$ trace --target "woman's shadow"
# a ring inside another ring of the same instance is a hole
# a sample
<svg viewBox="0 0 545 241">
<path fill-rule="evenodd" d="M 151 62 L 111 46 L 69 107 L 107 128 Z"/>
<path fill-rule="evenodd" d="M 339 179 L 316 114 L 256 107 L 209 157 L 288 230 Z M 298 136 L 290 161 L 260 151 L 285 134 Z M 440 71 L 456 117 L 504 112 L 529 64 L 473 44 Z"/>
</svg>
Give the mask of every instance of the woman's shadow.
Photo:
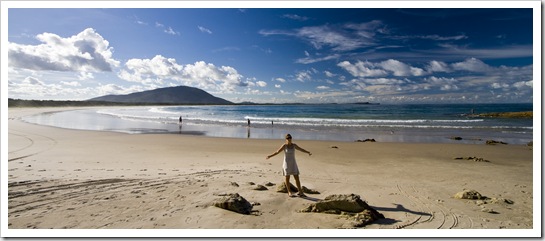
<svg viewBox="0 0 545 241">
<path fill-rule="evenodd" d="M 370 206 L 373 208 L 378 211 L 389 212 L 402 212 L 409 213 L 422 216 L 432 216 L 432 214 L 424 212 L 414 211 L 406 208 L 402 205 L 393 203 L 396 207 L 382 207 Z M 389 218 L 385 218 L 376 221 L 377 224 L 392 224 L 397 223 L 402 221 L 398 220 Z"/>
</svg>

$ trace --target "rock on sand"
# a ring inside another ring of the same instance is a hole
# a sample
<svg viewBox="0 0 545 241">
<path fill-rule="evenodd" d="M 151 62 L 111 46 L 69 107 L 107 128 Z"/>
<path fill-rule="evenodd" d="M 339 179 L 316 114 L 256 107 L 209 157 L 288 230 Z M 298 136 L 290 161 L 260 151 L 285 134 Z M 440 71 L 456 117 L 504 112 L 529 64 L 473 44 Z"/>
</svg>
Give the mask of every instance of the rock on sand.
<svg viewBox="0 0 545 241">
<path fill-rule="evenodd" d="M 252 211 L 252 204 L 250 203 L 244 198 L 237 193 L 233 193 L 235 194 L 227 194 L 218 199 L 213 202 L 213 205 L 220 208 L 232 211 L 243 214 L 250 214 Z"/>
<path fill-rule="evenodd" d="M 318 212 L 325 213 L 340 214 L 349 220 L 349 226 L 354 227 L 362 227 L 379 219 L 385 218 L 384 216 L 374 209 L 370 207 L 367 203 L 360 199 L 360 196 L 355 194 L 351 194 L 349 195 L 332 195 L 328 196 L 323 200 L 316 202 L 301 210 L 301 212 Z"/>
</svg>

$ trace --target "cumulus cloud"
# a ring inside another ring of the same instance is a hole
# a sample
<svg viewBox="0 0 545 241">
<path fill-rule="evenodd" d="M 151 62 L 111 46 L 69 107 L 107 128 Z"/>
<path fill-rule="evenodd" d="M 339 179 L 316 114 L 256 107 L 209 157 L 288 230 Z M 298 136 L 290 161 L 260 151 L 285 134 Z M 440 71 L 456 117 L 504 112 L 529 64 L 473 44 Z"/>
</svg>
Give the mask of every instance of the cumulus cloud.
<svg viewBox="0 0 545 241">
<path fill-rule="evenodd" d="M 111 72 L 113 68 L 119 66 L 119 61 L 115 60 L 112 56 L 113 49 L 105 39 L 92 28 L 88 28 L 74 36 L 64 38 L 58 35 L 51 33 L 41 33 L 35 37 L 43 44 L 35 45 L 26 45 L 14 43 L 9 43 L 8 50 L 8 63 L 9 67 L 33 70 L 67 71 L 84 72 Z"/>
<path fill-rule="evenodd" d="M 94 77 L 93 73 L 85 72 L 80 72 L 77 77 L 78 77 L 79 80 L 85 80 L 94 79 Z"/>
<path fill-rule="evenodd" d="M 348 61 L 342 61 L 336 65 L 340 67 L 355 77 L 373 77 L 396 76 L 400 77 L 405 76 L 414 76 L 412 77 L 425 76 L 434 73 L 452 73 L 456 71 L 466 71 L 478 73 L 483 73 L 502 72 L 502 75 L 512 75 L 517 76 L 531 68 L 525 68 L 507 67 L 503 66 L 499 67 L 493 67 L 476 58 L 470 58 L 461 62 L 457 62 L 449 64 L 439 61 L 431 61 L 423 68 L 415 67 L 394 59 L 390 59 L 380 62 L 358 61 L 352 64 Z"/>
<path fill-rule="evenodd" d="M 420 76 L 425 74 L 425 71 L 422 69 L 410 66 L 397 60 L 390 59 L 379 63 L 380 68 L 381 67 L 385 70 L 392 72 L 394 76 Z"/>
<path fill-rule="evenodd" d="M 203 61 L 198 61 L 193 64 L 188 64 L 184 65 L 178 64 L 176 60 L 172 58 L 168 58 L 158 55 L 151 59 L 131 59 L 126 62 L 125 69 L 121 70 L 118 75 L 120 78 L 128 81 L 137 82 L 148 85 L 151 84 L 163 84 L 167 80 L 173 80 L 183 84 L 211 90 L 226 91 L 232 91 L 237 87 L 243 87 L 248 85 L 248 82 L 244 81 L 242 76 L 235 68 L 228 66 L 216 66 L 211 63 L 207 63 Z"/>
<path fill-rule="evenodd" d="M 448 96 L 461 98 L 464 93 L 472 93 L 471 97 L 462 101 L 473 101 L 491 94 L 486 90 L 496 90 L 504 98 L 520 98 L 531 95 L 533 86 L 532 76 L 532 66 L 515 67 L 501 66 L 497 67 L 491 66 L 476 58 L 469 58 L 463 61 L 451 63 L 437 61 L 430 61 L 423 68 L 415 67 L 397 60 L 391 59 L 379 62 L 359 61 L 352 63 L 348 61 L 339 62 L 338 66 L 352 75 L 354 79 L 338 83 L 342 86 L 346 86 L 346 90 L 357 91 L 372 96 L 381 96 L 381 98 L 394 98 L 399 95 L 410 96 L 425 102 L 426 100 L 451 101 L 443 98 Z M 427 76 L 432 74 L 436 76 Z"/>
<path fill-rule="evenodd" d="M 296 80 L 301 81 L 299 82 L 304 82 L 310 80 L 311 80 L 311 72 L 307 70 L 308 71 L 301 71 L 297 73 L 296 74 Z"/>
<path fill-rule="evenodd" d="M 529 81 L 520 81 L 513 84 L 514 87 L 518 89 L 527 88 L 532 88 L 533 86 L 533 81 L 531 80 Z"/>
<path fill-rule="evenodd" d="M 28 85 L 32 85 L 45 86 L 45 84 L 43 82 L 36 78 L 31 76 L 27 77 L 22 81 L 22 84 Z"/>
<path fill-rule="evenodd" d="M 462 62 L 458 62 L 451 65 L 453 69 L 458 70 L 462 70 L 474 72 L 489 72 L 492 68 L 488 65 L 480 60 L 475 58 L 469 58 Z"/>
<path fill-rule="evenodd" d="M 365 83 L 371 85 L 398 85 L 406 83 L 406 81 L 398 79 L 392 78 L 379 78 L 367 79 L 368 78 L 361 80 Z"/>
<path fill-rule="evenodd" d="M 68 86 L 77 87 L 77 86 L 81 86 L 81 84 L 79 82 L 75 81 L 65 82 L 67 81 L 61 81 L 61 84 Z"/>
<path fill-rule="evenodd" d="M 355 77 L 371 77 L 386 76 L 387 74 L 386 70 L 381 69 L 377 69 L 375 64 L 372 63 L 367 61 L 365 62 L 359 61 L 354 64 L 352 64 L 348 61 L 343 61 L 338 64 L 338 66 L 342 68 L 348 72 Z"/>
<path fill-rule="evenodd" d="M 42 80 L 38 77 L 33 76 L 29 76 L 19 81 L 9 81 L 8 95 L 12 98 L 30 98 L 32 99 L 44 97 L 50 98 L 58 96 L 64 96 L 68 95 L 73 96 L 78 94 L 77 91 L 73 91 L 58 84 L 48 84 Z"/>
<path fill-rule="evenodd" d="M 337 75 L 329 71 L 324 71 L 324 73 L 327 77 L 331 78 L 337 76 Z"/>
<path fill-rule="evenodd" d="M 491 86 L 493 89 L 498 89 L 502 88 L 506 89 L 509 88 L 509 84 L 503 83 L 492 83 Z"/>
<path fill-rule="evenodd" d="M 316 89 L 321 90 L 326 90 L 331 88 L 327 86 L 326 86 L 317 86 Z"/>
<path fill-rule="evenodd" d="M 445 62 L 433 60 L 431 61 L 430 61 L 427 67 L 427 71 L 430 72 L 451 72 L 451 70 L 449 66 Z"/>
</svg>

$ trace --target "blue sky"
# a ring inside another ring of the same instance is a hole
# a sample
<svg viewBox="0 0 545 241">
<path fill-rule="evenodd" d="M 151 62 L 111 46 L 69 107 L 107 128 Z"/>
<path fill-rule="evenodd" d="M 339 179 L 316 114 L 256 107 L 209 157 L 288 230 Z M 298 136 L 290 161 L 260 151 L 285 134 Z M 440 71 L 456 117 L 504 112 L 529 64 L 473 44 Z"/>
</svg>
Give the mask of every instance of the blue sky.
<svg viewBox="0 0 545 241">
<path fill-rule="evenodd" d="M 10 98 L 35 99 L 82 100 L 109 94 L 124 94 L 163 87 L 183 85 L 200 88 L 214 95 L 234 102 L 251 101 L 261 103 L 304 102 L 309 103 L 344 102 L 417 103 L 472 103 L 533 102 L 534 47 L 533 43 L 534 19 L 532 8 L 339 8 L 146 8 L 110 8 L 106 5 L 99 8 L 8 8 L 8 46 L 2 49 L 8 52 L 8 94 Z"/>
</svg>

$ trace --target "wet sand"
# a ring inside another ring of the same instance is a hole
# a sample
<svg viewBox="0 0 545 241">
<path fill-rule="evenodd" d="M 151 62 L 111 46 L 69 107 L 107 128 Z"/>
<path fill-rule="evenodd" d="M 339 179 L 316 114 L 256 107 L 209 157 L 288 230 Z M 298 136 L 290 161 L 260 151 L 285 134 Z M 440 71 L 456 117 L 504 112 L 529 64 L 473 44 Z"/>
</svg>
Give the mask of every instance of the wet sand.
<svg viewBox="0 0 545 241">
<path fill-rule="evenodd" d="M 294 135 L 294 142 L 314 154 L 309 156 L 301 152 L 296 153 L 302 185 L 320 192 L 304 198 L 291 198 L 275 189 L 283 180 L 281 174 L 282 154 L 268 160 L 264 158 L 278 149 L 284 140 L 270 140 L 219 138 L 190 135 L 158 134 L 129 134 L 110 132 L 71 130 L 24 123 L 19 119 L 23 116 L 48 111 L 62 110 L 64 108 L 9 108 L 7 158 L 2 164 L 3 191 L 7 187 L 7 220 L 8 236 L 25 236 L 35 231 L 37 236 L 63 234 L 63 230 L 50 233 L 42 229 L 66 229 L 66 236 L 104 236 L 249 237 L 424 237 L 428 236 L 465 237 L 505 237 L 540 236 L 540 217 L 535 214 L 541 200 L 534 200 L 534 192 L 539 190 L 540 173 L 535 173 L 533 155 L 539 151 L 525 145 L 507 145 L 420 143 L 344 142 L 298 140 Z M 383 214 L 386 218 L 359 229 L 342 229 L 347 219 L 331 214 L 297 212 L 310 204 L 322 200 L 330 194 L 358 194 L 372 207 Z M 238 193 L 254 205 L 252 215 L 244 215 L 214 207 L 209 204 L 219 196 L 226 193 Z M 453 195 L 464 190 L 475 190 L 487 197 L 513 202 L 488 202 L 481 200 L 456 199 Z M 257 184 L 276 183 L 263 191 L 252 190 Z M 74 233 L 75 229 L 94 229 L 90 231 Z"/>
</svg>

